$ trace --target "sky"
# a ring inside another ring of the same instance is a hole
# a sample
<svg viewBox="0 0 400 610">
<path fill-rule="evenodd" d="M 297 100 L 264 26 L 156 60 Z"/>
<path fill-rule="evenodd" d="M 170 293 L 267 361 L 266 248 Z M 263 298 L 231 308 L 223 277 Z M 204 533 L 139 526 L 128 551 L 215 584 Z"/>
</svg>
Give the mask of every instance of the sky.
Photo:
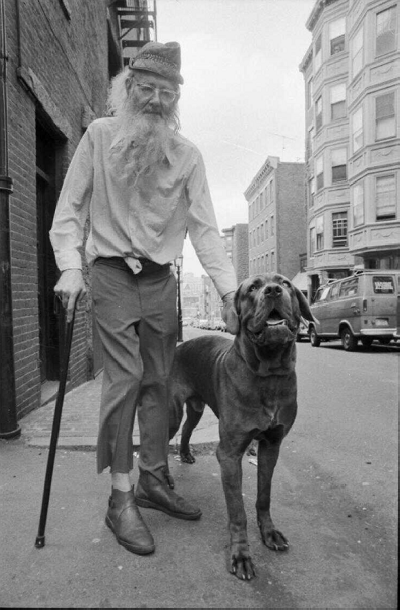
<svg viewBox="0 0 400 610">
<path fill-rule="evenodd" d="M 180 107 L 181 133 L 199 147 L 204 158 L 209 186 L 220 231 L 238 223 L 248 223 L 248 208 L 244 192 L 269 156 L 277 156 L 282 161 L 304 162 L 305 117 L 304 112 L 304 78 L 298 68 L 311 42 L 311 35 L 305 24 L 315 4 L 315 0 L 157 0 L 157 38 L 159 42 L 178 41 L 181 46 L 182 63 L 181 72 L 185 82 L 181 89 Z M 204 272 L 188 239 L 184 248 L 183 271 L 200 275 Z"/>
</svg>

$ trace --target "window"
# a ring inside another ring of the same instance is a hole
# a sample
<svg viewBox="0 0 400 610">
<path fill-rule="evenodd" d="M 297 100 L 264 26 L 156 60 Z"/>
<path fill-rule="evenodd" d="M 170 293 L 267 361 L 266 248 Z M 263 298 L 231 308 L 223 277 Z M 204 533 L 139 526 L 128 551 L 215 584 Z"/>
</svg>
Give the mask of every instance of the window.
<svg viewBox="0 0 400 610">
<path fill-rule="evenodd" d="M 265 239 L 269 238 L 268 237 L 268 220 L 266 220 L 265 223 Z"/>
<path fill-rule="evenodd" d="M 323 188 L 324 184 L 323 165 L 323 157 L 321 156 L 316 159 L 316 166 L 315 170 L 316 176 L 316 181 L 317 191 L 318 191 Z"/>
<path fill-rule="evenodd" d="M 274 216 L 272 215 L 270 219 L 271 224 L 270 225 L 270 233 L 272 237 L 274 234 L 275 227 L 274 224 Z"/>
<path fill-rule="evenodd" d="M 324 227 L 323 216 L 320 216 L 316 218 L 316 249 L 321 251 L 324 247 Z"/>
<path fill-rule="evenodd" d="M 268 254 L 266 254 L 265 257 L 265 270 L 268 271 L 269 269 L 269 265 Z"/>
<path fill-rule="evenodd" d="M 313 80 L 311 79 L 307 82 L 306 93 L 306 97 L 307 109 L 308 109 L 312 106 L 313 90 Z"/>
<path fill-rule="evenodd" d="M 314 205 L 315 184 L 315 182 L 314 177 L 309 180 L 308 187 L 309 195 L 309 199 L 308 204 L 309 202 L 309 206 L 311 209 Z"/>
<path fill-rule="evenodd" d="M 353 277 L 353 278 L 346 280 L 344 280 L 341 284 L 340 293 L 340 297 L 344 297 L 357 295 L 358 291 L 358 287 L 359 279 L 358 277 Z"/>
<path fill-rule="evenodd" d="M 362 68 L 363 64 L 363 27 L 361 27 L 355 36 L 353 40 L 352 51 L 352 72 L 354 78 Z"/>
<path fill-rule="evenodd" d="M 345 18 L 343 17 L 331 23 L 329 27 L 330 51 L 330 56 L 340 52 L 344 51 L 345 47 Z"/>
<path fill-rule="evenodd" d="M 396 135 L 395 114 L 395 95 L 393 91 L 383 95 L 377 96 L 375 100 L 376 120 L 376 140 L 392 137 Z"/>
<path fill-rule="evenodd" d="M 269 184 L 270 192 L 270 198 L 271 204 L 274 200 L 274 182 L 272 178 Z"/>
<path fill-rule="evenodd" d="M 353 221 L 355 227 L 364 224 L 364 188 L 363 183 L 359 183 L 353 187 Z"/>
<path fill-rule="evenodd" d="M 314 227 L 310 229 L 310 256 L 313 256 L 314 252 L 315 254 L 316 246 L 315 233 L 315 229 Z"/>
<path fill-rule="evenodd" d="M 390 52 L 396 50 L 396 30 L 397 26 L 396 21 L 396 6 L 391 7 L 376 14 L 376 55 L 377 57 Z"/>
<path fill-rule="evenodd" d="M 395 218 L 396 205 L 395 188 L 395 174 L 383 176 L 376 178 L 376 216 L 377 220 L 386 220 Z"/>
<path fill-rule="evenodd" d="M 322 62 L 322 54 L 321 50 L 322 42 L 322 35 L 320 34 L 316 40 L 315 45 L 315 52 L 314 67 L 314 71 L 317 72 L 321 66 Z"/>
<path fill-rule="evenodd" d="M 341 212 L 337 213 L 332 213 L 332 247 L 347 247 L 347 231 L 348 225 L 347 216 L 347 212 Z"/>
<path fill-rule="evenodd" d="M 316 130 L 318 131 L 322 126 L 322 96 L 321 96 L 317 99 L 315 107 L 315 120 Z"/>
<path fill-rule="evenodd" d="M 332 87 L 330 90 L 331 116 L 331 120 L 335 120 L 346 116 L 346 84 L 342 83 Z"/>
<path fill-rule="evenodd" d="M 332 172 L 332 183 L 348 179 L 347 178 L 347 151 L 345 147 L 340 149 L 332 150 L 331 154 Z"/>
<path fill-rule="evenodd" d="M 352 125 L 353 145 L 353 152 L 355 152 L 362 147 L 364 143 L 363 138 L 363 107 L 361 106 L 353 115 Z"/>
<path fill-rule="evenodd" d="M 275 271 L 275 254 L 272 250 L 271 255 L 271 271 Z"/>
<path fill-rule="evenodd" d="M 265 238 L 264 235 L 264 223 L 262 223 L 261 226 L 261 242 L 263 242 Z"/>
</svg>

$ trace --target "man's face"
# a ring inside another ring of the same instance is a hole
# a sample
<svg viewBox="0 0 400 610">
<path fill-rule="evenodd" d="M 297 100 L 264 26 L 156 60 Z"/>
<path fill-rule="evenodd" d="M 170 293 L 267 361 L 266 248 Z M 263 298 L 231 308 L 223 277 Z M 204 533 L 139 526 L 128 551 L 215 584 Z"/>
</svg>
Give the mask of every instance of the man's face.
<svg viewBox="0 0 400 610">
<path fill-rule="evenodd" d="M 169 115 L 178 101 L 179 95 L 173 83 L 169 80 L 152 72 L 136 71 L 129 87 L 129 94 L 135 107 L 139 113 L 147 115 L 153 115 L 164 118 Z"/>
</svg>

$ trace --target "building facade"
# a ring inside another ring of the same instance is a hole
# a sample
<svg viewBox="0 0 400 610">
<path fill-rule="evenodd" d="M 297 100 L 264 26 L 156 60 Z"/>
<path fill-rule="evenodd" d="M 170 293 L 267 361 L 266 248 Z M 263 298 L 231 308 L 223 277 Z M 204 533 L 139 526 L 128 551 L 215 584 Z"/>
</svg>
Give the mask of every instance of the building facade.
<svg viewBox="0 0 400 610">
<path fill-rule="evenodd" d="M 222 229 L 224 246 L 228 256 L 231 260 L 235 270 L 238 283 L 239 284 L 249 276 L 249 256 L 248 233 L 248 223 L 240 223 L 228 228 Z"/>
<path fill-rule="evenodd" d="M 400 101 L 399 2 L 383 0 L 317 0 L 306 25 L 312 34 L 312 43 L 300 65 L 305 81 L 306 119 L 306 174 L 308 219 L 307 268 L 310 298 L 321 283 L 348 275 L 357 267 L 400 269 L 400 136 Z"/>
<path fill-rule="evenodd" d="M 269 156 L 245 192 L 249 210 L 248 238 L 249 258 L 249 274 L 258 273 L 267 271 L 280 273 L 291 279 L 300 271 L 300 257 L 306 250 L 306 218 L 304 176 L 304 163 L 280 162 L 279 157 Z"/>
<path fill-rule="evenodd" d="M 78 143 L 91 121 L 106 114 L 106 100 L 109 81 L 125 64 L 123 41 L 128 25 L 137 40 L 136 50 L 148 40 L 155 28 L 148 29 L 143 20 L 148 3 L 140 0 L 73 2 L 67 0 L 3 1 L 6 10 L 1 15 L 0 27 L 7 52 L 7 73 L 3 72 L 3 96 L 6 100 L 7 116 L 2 122 L 5 134 L 7 164 L 11 187 L 8 199 L 12 314 L 12 337 L 14 361 L 13 382 L 16 396 L 12 407 L 18 419 L 54 396 L 58 388 L 65 333 L 65 315 L 54 295 L 53 288 L 59 277 L 48 235 L 58 197 L 67 170 Z M 91 302 L 89 270 L 85 267 L 84 272 L 89 294 L 77 310 L 70 362 L 68 390 L 91 378 L 101 367 L 101 349 L 94 323 Z M 1 227 L 1 239 L 7 236 L 6 227 Z"/>
</svg>

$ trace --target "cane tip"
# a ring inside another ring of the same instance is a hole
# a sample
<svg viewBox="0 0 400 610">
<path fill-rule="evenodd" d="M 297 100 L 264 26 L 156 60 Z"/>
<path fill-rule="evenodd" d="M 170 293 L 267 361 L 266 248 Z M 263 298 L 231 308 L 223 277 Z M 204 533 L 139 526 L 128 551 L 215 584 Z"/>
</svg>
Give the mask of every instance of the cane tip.
<svg viewBox="0 0 400 610">
<path fill-rule="evenodd" d="M 43 548 L 45 545 L 45 537 L 44 535 L 42 536 L 37 536 L 35 543 L 35 547 L 38 548 Z"/>
</svg>

